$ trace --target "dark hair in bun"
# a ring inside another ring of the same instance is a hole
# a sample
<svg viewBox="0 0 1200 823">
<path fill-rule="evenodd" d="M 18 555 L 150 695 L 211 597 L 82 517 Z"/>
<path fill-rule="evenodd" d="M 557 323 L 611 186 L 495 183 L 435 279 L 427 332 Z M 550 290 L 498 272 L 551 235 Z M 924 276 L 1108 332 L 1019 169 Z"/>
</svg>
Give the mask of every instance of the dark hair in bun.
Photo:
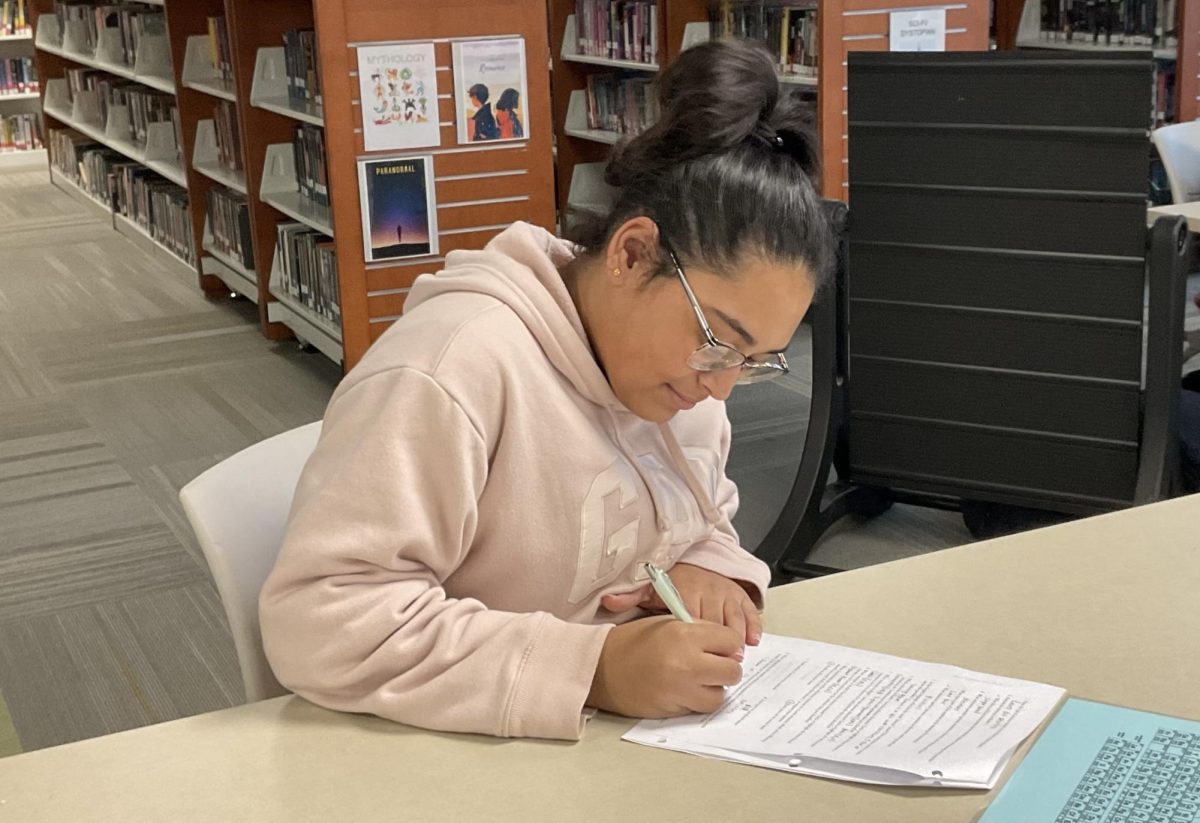
<svg viewBox="0 0 1200 823">
<path fill-rule="evenodd" d="M 630 218 L 643 215 L 654 219 L 684 266 L 699 263 L 712 272 L 733 277 L 744 254 L 753 254 L 774 262 L 805 264 L 819 285 L 832 266 L 834 240 L 814 183 L 820 165 L 810 105 L 781 90 L 773 58 L 763 47 L 748 40 L 726 39 L 689 48 L 658 78 L 659 120 L 640 135 L 616 147 L 606 167 L 605 180 L 619 191 L 608 215 L 584 218 L 575 227 L 573 238 L 588 251 L 604 247 L 612 233 Z"/>
</svg>

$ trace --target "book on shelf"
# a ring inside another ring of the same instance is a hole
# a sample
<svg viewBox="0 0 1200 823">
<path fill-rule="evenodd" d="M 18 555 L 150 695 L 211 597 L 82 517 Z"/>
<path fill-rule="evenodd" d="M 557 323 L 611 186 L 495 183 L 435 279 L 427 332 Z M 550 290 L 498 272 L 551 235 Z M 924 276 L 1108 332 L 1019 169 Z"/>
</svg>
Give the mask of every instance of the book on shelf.
<svg viewBox="0 0 1200 823">
<path fill-rule="evenodd" d="M 90 150 L 98 150 L 104 148 L 91 138 L 70 129 L 50 129 L 47 134 L 47 146 L 52 167 L 77 184 L 80 178 L 80 161 L 84 153 Z"/>
<path fill-rule="evenodd" d="M 249 206 L 245 196 L 222 186 L 213 186 L 207 193 L 207 199 L 209 224 L 213 245 L 218 251 L 235 259 L 247 270 L 254 270 L 254 263 Z"/>
<path fill-rule="evenodd" d="M 293 103 L 322 105 L 322 96 L 316 37 L 315 31 L 311 29 L 293 29 L 284 32 L 285 67 L 288 83 L 288 99 Z"/>
<path fill-rule="evenodd" d="M 147 143 L 149 125 L 153 123 L 173 123 L 178 134 L 179 113 L 175 95 L 138 85 L 132 85 L 121 89 L 124 100 L 129 110 L 130 129 L 128 138 L 142 147 Z M 177 149 L 180 144 L 177 139 L 176 143 Z"/>
<path fill-rule="evenodd" d="M 118 12 L 118 27 L 120 31 L 124 63 L 130 66 L 134 64 L 139 44 L 146 37 L 166 36 L 166 20 L 164 12 L 125 7 L 121 7 Z"/>
<path fill-rule="evenodd" d="M 318 206 L 326 207 L 330 205 L 326 154 L 323 128 L 308 124 L 302 124 L 295 128 L 293 141 L 296 177 L 301 195 Z"/>
<path fill-rule="evenodd" d="M 43 148 L 40 117 L 36 114 L 23 113 L 0 118 L 0 153 L 7 153 L 34 150 Z"/>
<path fill-rule="evenodd" d="M 212 66 L 226 85 L 231 84 L 233 79 L 232 60 L 232 53 L 226 20 L 224 16 L 207 17 L 208 34 L 210 43 L 210 57 Z"/>
<path fill-rule="evenodd" d="M 214 107 L 214 129 L 218 152 L 218 161 L 221 167 L 230 171 L 237 172 L 242 170 L 243 164 L 240 135 L 235 105 L 231 102 L 221 99 Z"/>
<path fill-rule="evenodd" d="M 26 12 L 26 0 L 0 0 L 0 35 L 10 36 L 31 32 L 30 22 Z"/>
<path fill-rule="evenodd" d="M 284 295 L 301 304 L 328 325 L 340 329 L 340 306 L 335 245 L 331 238 L 298 222 L 284 222 L 277 225 L 277 258 L 281 274 L 278 284 Z"/>
<path fill-rule="evenodd" d="M 659 21 L 657 0 L 576 0 L 575 11 L 578 53 L 582 55 L 650 64 L 656 63 L 658 58 Z"/>
<path fill-rule="evenodd" d="M 113 210 L 139 225 L 159 243 L 189 263 L 194 264 L 195 256 L 186 190 L 139 164 L 127 162 L 118 164 L 110 171 L 111 199 Z"/>
<path fill-rule="evenodd" d="M 767 46 L 775 56 L 780 74 L 796 76 L 816 76 L 819 57 L 818 13 L 815 2 L 796 3 L 767 0 L 723 0 L 709 6 L 710 37 L 715 40 L 724 37 L 739 37 L 758 41 Z"/>
<path fill-rule="evenodd" d="M 657 98 L 652 80 L 643 76 L 631 77 L 618 74 L 597 73 L 588 75 L 586 90 L 589 129 L 608 131 L 624 135 L 636 135 L 655 122 L 659 115 Z"/>
<path fill-rule="evenodd" d="M 39 91 L 36 63 L 32 57 L 19 57 L 17 58 L 0 59 L 0 95 L 30 93 Z"/>
<path fill-rule="evenodd" d="M 1178 43 L 1177 26 L 1180 0 L 1045 0 L 1042 4 L 1042 38 L 1054 42 L 1077 43 L 1108 46 L 1176 48 Z"/>
<path fill-rule="evenodd" d="M 1155 127 L 1173 123 L 1177 120 L 1176 102 L 1177 64 L 1173 60 L 1165 65 L 1160 64 L 1155 73 L 1155 90 L 1154 123 Z"/>
</svg>

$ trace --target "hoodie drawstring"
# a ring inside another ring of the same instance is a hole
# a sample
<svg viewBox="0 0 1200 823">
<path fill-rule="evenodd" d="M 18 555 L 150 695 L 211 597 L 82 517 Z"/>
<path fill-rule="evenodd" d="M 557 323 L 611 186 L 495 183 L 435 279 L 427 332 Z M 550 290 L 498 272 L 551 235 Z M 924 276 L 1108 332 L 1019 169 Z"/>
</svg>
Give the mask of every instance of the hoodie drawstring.
<svg viewBox="0 0 1200 823">
<path fill-rule="evenodd" d="M 695 498 L 705 518 L 710 525 L 716 525 L 720 519 L 720 514 L 708 493 L 693 472 L 674 435 L 668 424 L 662 423 L 659 427 L 673 463 L 682 476 L 687 486 Z"/>
</svg>

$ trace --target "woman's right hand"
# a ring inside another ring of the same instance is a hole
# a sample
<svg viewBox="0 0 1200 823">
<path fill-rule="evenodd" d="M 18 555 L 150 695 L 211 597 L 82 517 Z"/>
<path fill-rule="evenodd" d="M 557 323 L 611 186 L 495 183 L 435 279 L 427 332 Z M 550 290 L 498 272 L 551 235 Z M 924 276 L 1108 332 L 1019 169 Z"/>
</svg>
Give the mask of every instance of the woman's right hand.
<svg viewBox="0 0 1200 823">
<path fill-rule="evenodd" d="M 744 637 L 730 627 L 708 622 L 686 623 L 667 615 L 636 620 L 614 627 L 605 640 L 587 702 L 589 706 L 633 718 L 660 718 L 715 711 L 724 701 L 724 688 L 741 680 Z"/>
</svg>

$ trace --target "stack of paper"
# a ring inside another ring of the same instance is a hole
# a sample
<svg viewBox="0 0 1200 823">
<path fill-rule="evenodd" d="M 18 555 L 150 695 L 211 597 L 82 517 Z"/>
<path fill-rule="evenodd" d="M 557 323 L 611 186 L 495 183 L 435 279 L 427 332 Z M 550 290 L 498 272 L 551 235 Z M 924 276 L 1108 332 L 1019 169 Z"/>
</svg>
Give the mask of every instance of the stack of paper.
<svg viewBox="0 0 1200 823">
<path fill-rule="evenodd" d="M 723 707 L 711 714 L 641 722 L 622 738 L 642 744 L 781 770 L 865 783 L 991 789 L 1019 743 L 1034 731 L 1063 697 L 1064 691 L 1056 687 L 796 638 L 764 635 L 758 647 L 747 647 L 741 683 L 728 689 Z"/>
</svg>

